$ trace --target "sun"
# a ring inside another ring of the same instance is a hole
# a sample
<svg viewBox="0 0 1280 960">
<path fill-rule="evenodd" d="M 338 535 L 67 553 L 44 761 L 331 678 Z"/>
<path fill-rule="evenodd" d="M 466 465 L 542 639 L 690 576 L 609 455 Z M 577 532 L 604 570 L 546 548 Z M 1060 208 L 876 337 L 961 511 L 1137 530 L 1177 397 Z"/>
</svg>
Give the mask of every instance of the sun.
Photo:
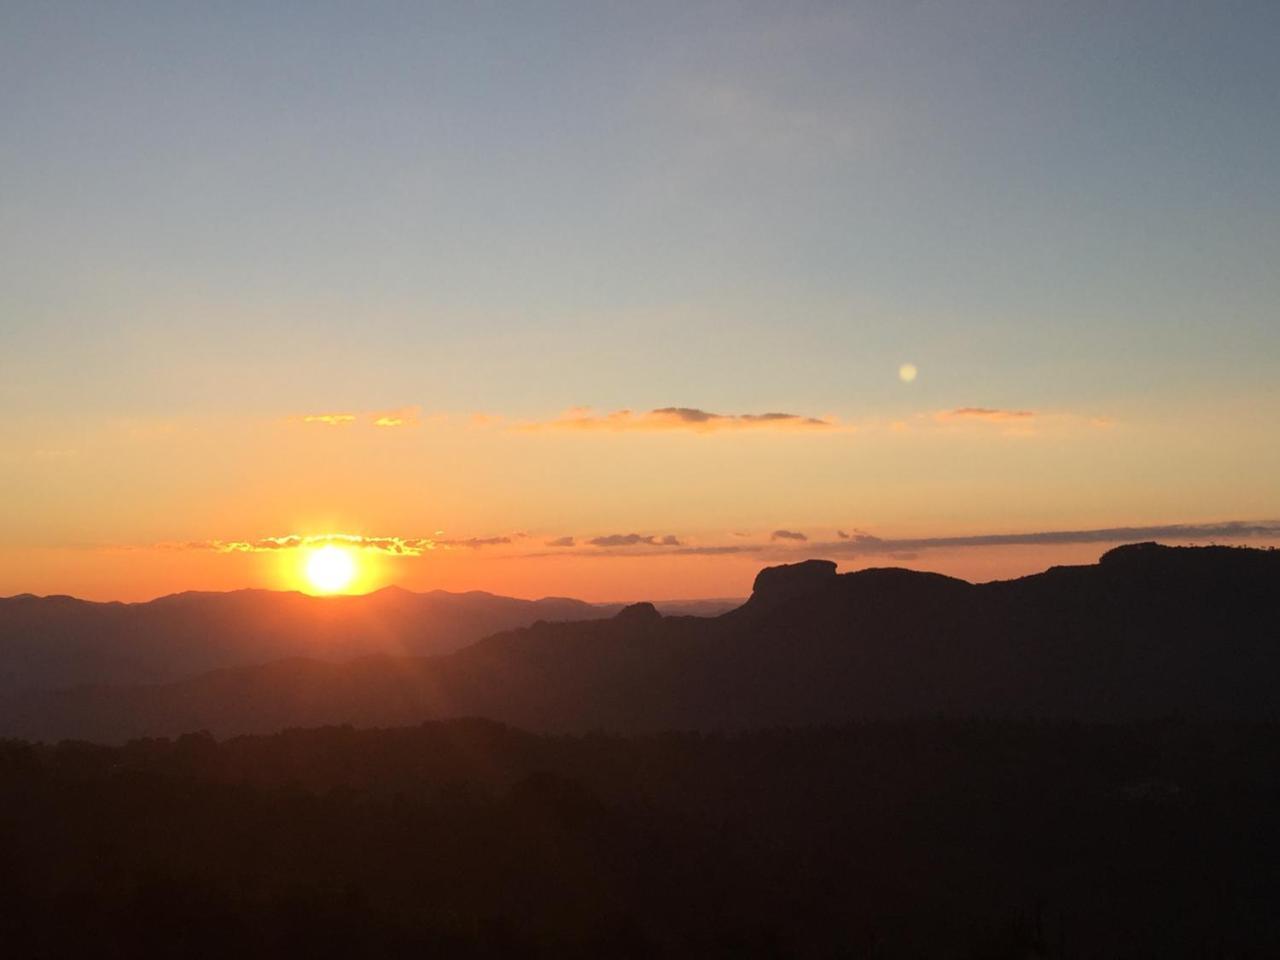
<svg viewBox="0 0 1280 960">
<path fill-rule="evenodd" d="M 305 570 L 308 581 L 317 592 L 326 593 L 336 593 L 345 590 L 353 581 L 357 572 L 355 559 L 352 551 L 330 544 L 314 550 L 307 559 Z"/>
</svg>

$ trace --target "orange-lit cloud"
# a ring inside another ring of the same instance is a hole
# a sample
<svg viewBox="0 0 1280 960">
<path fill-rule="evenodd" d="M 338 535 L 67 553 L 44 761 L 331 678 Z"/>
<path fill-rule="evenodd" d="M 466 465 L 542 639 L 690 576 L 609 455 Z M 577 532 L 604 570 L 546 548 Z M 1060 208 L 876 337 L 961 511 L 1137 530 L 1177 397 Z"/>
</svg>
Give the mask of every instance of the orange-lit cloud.
<svg viewBox="0 0 1280 960">
<path fill-rule="evenodd" d="M 418 425 L 422 420 L 421 407 L 414 405 L 384 411 L 340 412 L 328 412 L 302 415 L 290 419 L 296 423 L 335 427 L 350 426 L 359 422 L 370 424 L 375 427 L 382 428 L 408 427 Z M 428 418 L 434 422 L 443 419 L 438 415 Z"/>
<path fill-rule="evenodd" d="M 942 427 L 955 427 L 967 424 L 975 424 L 998 428 L 1007 436 L 1034 436 L 1042 430 L 1085 426 L 1097 429 L 1106 429 L 1114 426 L 1116 421 L 1110 416 L 1057 411 L 1043 411 L 1027 409 L 995 408 L 970 406 L 934 411 L 931 415 L 919 414 L 916 421 L 929 420 Z M 899 430 L 909 429 L 909 424 L 893 423 L 890 429 Z"/>
<path fill-rule="evenodd" d="M 808 536 L 802 532 L 794 531 L 783 529 L 773 530 L 770 536 L 770 541 L 786 540 L 804 542 L 808 541 Z"/>
<path fill-rule="evenodd" d="M 1026 410 L 1014 410 L 977 407 L 963 407 L 950 410 L 936 412 L 935 417 L 939 422 L 972 421 L 1003 424 L 1014 423 L 1024 423 L 1037 417 L 1034 411 Z"/>
<path fill-rule="evenodd" d="M 549 547 L 573 547 L 577 544 L 574 536 L 565 536 L 547 541 L 545 545 Z"/>
<path fill-rule="evenodd" d="M 509 536 L 475 537 L 460 539 L 449 539 L 441 537 L 374 537 L 352 534 L 331 533 L 314 535 L 293 535 L 260 538 L 252 540 L 217 540 L 191 541 L 178 544 L 160 544 L 161 547 L 184 549 L 209 550 L 220 553 L 267 553 L 276 551 L 334 545 L 373 551 L 395 556 L 421 556 L 424 552 L 441 549 L 467 548 L 471 549 L 510 544 L 514 539 Z"/>
<path fill-rule="evenodd" d="M 675 535 L 668 535 L 660 537 L 652 535 L 641 535 L 634 533 L 627 534 L 614 534 L 594 537 L 585 542 L 590 545 L 600 547 L 655 546 L 676 547 L 682 546 L 680 541 Z"/>
<path fill-rule="evenodd" d="M 639 413 L 626 409 L 597 415 L 588 408 L 572 408 L 556 420 L 524 425 L 525 430 L 547 428 L 571 430 L 638 431 L 665 431 L 682 430 L 704 433 L 733 430 L 821 430 L 836 427 L 831 420 L 789 413 L 773 412 L 758 414 L 720 414 L 689 407 L 666 407 Z"/>
<path fill-rule="evenodd" d="M 318 535 L 290 535 L 278 537 L 267 537 L 250 540 L 219 540 L 191 541 L 183 544 L 171 545 L 189 549 L 206 549 L 221 553 L 261 553 L 329 545 L 345 546 L 357 549 L 366 549 L 393 555 L 418 556 L 424 551 L 435 549 L 439 542 L 429 538 L 372 537 L 349 534 L 322 534 Z"/>
<path fill-rule="evenodd" d="M 413 426 L 419 422 L 420 408 L 413 406 L 373 415 L 373 426 L 383 428 L 389 428 Z"/>
</svg>

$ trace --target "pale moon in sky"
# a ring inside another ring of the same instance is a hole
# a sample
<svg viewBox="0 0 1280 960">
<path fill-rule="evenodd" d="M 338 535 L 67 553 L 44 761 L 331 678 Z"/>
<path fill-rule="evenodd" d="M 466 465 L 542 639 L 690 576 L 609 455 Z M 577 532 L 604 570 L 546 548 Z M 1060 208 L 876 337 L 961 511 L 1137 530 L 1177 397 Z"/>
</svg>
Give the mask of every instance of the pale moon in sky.
<svg viewBox="0 0 1280 960">
<path fill-rule="evenodd" d="M 918 369 L 913 363 L 904 363 L 899 368 L 898 373 L 900 380 L 905 383 L 909 383 L 915 380 L 918 374 Z"/>
</svg>

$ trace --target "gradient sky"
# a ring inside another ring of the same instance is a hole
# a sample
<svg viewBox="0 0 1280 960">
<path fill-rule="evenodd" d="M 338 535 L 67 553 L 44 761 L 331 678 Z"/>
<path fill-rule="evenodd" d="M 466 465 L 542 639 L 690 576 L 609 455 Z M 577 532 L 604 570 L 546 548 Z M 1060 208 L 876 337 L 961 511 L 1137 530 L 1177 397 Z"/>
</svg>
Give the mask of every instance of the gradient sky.
<svg viewBox="0 0 1280 960">
<path fill-rule="evenodd" d="M 368 583 L 611 599 L 744 594 L 761 563 L 824 554 L 849 567 L 897 563 L 983 579 L 1093 559 L 1128 527 L 1173 541 L 1280 543 L 1280 6 L 1274 3 L 438 4 L 4 3 L 0 23 L 0 589 L 136 600 L 175 590 L 289 585 L 286 537 L 338 534 L 420 542 L 409 557 L 369 549 Z M 954 538 L 1049 533 L 1014 543 Z"/>
</svg>

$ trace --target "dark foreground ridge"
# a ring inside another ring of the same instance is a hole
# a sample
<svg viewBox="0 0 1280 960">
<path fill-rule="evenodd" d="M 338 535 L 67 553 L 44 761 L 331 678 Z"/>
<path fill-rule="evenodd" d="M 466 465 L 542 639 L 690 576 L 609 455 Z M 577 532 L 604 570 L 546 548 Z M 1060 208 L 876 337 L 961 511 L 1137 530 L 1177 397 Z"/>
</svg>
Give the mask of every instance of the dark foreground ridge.
<svg viewBox="0 0 1280 960">
<path fill-rule="evenodd" d="M 203 734 L 110 748 L 67 742 L 51 748 L 0 742 L 0 930 L 8 956 L 356 957 L 717 957 L 986 958 L 1258 958 L 1280 956 L 1280 915 L 1274 908 L 1280 840 L 1277 727 L 1173 723 L 1097 726 L 1018 721 L 927 721 L 768 731 L 726 737 L 702 735 L 545 737 L 476 720 L 386 730 L 318 729 L 218 742 Z"/>
<path fill-rule="evenodd" d="M 1119 722 L 1173 716 L 1256 719 L 1275 716 L 1280 660 L 1280 552 L 1240 548 L 1172 548 L 1142 543 L 1112 550 L 1096 565 L 1056 568 L 1023 579 L 976 585 L 940 575 L 879 568 L 840 575 L 828 560 L 762 570 L 748 603 L 716 618 L 665 616 L 639 603 L 606 620 L 547 622 L 497 634 L 449 655 L 426 658 L 365 657 L 342 663 L 297 658 L 246 668 L 222 670 L 167 684 L 83 687 L 0 700 L 0 733 L 35 738 L 72 737 L 108 741 L 205 729 L 221 735 L 333 723 L 398 725 L 454 716 L 483 716 L 533 729 L 554 731 L 728 729 L 936 715 L 971 717 L 1025 716 Z"/>
</svg>

